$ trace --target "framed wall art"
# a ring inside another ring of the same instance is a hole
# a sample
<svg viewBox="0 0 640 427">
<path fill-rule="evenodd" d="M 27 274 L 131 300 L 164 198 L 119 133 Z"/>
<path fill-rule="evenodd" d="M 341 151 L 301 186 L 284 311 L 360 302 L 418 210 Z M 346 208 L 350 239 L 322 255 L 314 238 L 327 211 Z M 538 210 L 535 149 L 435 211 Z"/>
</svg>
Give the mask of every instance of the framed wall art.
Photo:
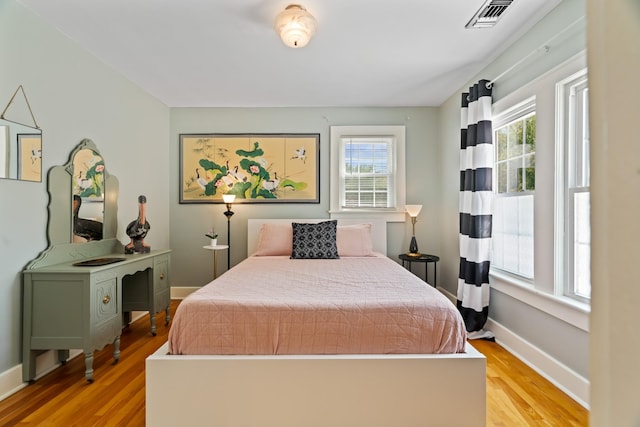
<svg viewBox="0 0 640 427">
<path fill-rule="evenodd" d="M 17 134 L 18 160 L 18 168 L 17 166 L 18 179 L 29 181 L 42 181 L 41 171 L 42 169 L 42 140 L 40 134 Z"/>
<path fill-rule="evenodd" d="M 180 203 L 223 203 L 222 194 L 234 194 L 237 202 L 260 203 L 319 203 L 319 152 L 320 138 L 319 134 L 180 134 Z"/>
</svg>

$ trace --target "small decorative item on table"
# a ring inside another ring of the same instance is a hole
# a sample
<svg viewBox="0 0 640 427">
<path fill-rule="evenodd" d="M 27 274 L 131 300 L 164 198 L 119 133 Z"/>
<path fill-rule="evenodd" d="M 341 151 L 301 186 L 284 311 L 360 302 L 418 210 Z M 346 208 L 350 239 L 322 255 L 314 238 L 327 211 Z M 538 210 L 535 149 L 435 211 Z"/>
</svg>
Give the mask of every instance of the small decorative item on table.
<svg viewBox="0 0 640 427">
<path fill-rule="evenodd" d="M 145 243 L 144 240 L 150 228 L 150 225 L 146 218 L 146 204 L 147 200 L 145 195 L 140 195 L 138 198 L 138 218 L 130 223 L 129 224 L 126 229 L 126 233 L 131 239 L 130 243 L 125 246 L 124 250 L 125 254 L 142 253 L 150 253 L 150 246 Z"/>
<path fill-rule="evenodd" d="M 203 249 L 212 250 L 213 252 L 213 278 L 215 279 L 217 276 L 217 257 L 216 252 L 219 250 L 229 249 L 229 245 L 218 245 L 217 240 L 218 235 L 212 227 L 205 235 L 206 237 L 210 238 L 210 245 L 206 246 L 203 246 Z"/>
<path fill-rule="evenodd" d="M 205 234 L 205 236 L 210 238 L 211 239 L 210 246 L 217 246 L 217 240 L 218 234 L 214 232 L 214 230 L 215 229 L 211 228 L 208 233 Z"/>
</svg>

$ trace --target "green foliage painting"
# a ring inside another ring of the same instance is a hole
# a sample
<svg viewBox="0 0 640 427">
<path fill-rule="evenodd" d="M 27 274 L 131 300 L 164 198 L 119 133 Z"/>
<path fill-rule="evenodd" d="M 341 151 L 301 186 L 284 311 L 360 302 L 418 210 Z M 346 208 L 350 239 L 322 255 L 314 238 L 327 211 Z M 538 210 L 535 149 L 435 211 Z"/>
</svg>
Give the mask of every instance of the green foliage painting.
<svg viewBox="0 0 640 427">
<path fill-rule="evenodd" d="M 286 202 L 319 203 L 319 180 L 319 134 L 180 134 L 180 168 L 181 182 L 180 203 L 211 203 L 222 202 L 222 194 L 234 194 L 237 201 L 260 203 L 265 202 Z"/>
<path fill-rule="evenodd" d="M 77 152 L 74 157 L 73 166 L 74 175 L 72 193 L 84 199 L 102 199 L 104 195 L 104 180 L 105 182 L 104 172 L 105 166 L 103 158 L 97 153 L 90 149 L 85 148 Z"/>
</svg>

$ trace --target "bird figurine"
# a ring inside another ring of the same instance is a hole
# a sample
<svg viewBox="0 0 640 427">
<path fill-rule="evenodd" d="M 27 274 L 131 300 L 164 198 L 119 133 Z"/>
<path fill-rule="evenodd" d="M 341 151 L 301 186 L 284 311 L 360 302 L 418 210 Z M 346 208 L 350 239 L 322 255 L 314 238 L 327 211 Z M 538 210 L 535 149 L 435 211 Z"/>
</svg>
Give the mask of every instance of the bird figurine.
<svg viewBox="0 0 640 427">
<path fill-rule="evenodd" d="M 128 224 L 126 229 L 126 233 L 132 241 L 124 247 L 125 254 L 142 253 L 146 253 L 150 252 L 150 246 L 146 245 L 144 240 L 150 228 L 150 225 L 146 218 L 146 205 L 147 199 L 143 194 L 138 197 L 138 208 L 139 210 L 137 219 Z"/>
</svg>

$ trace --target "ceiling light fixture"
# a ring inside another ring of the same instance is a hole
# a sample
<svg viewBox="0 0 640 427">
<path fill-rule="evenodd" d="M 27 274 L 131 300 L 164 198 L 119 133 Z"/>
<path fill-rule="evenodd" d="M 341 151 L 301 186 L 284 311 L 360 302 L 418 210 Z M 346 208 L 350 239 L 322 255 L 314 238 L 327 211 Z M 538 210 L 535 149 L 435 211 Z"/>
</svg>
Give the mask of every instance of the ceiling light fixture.
<svg viewBox="0 0 640 427">
<path fill-rule="evenodd" d="M 295 4 L 286 6 L 285 10 L 279 13 L 275 20 L 274 27 L 276 32 L 280 37 L 285 45 L 292 48 L 300 48 L 306 46 L 316 31 L 317 23 L 314 17 L 302 6 Z"/>
</svg>

